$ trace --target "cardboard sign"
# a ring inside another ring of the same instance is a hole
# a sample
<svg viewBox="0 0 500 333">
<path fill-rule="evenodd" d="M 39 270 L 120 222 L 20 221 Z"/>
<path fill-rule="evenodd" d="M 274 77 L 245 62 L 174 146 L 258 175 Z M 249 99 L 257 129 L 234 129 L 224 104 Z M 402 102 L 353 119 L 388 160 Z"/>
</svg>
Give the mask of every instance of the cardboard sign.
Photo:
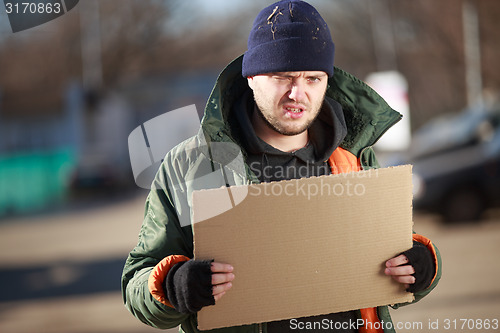
<svg viewBox="0 0 500 333">
<path fill-rule="evenodd" d="M 193 192 L 194 220 L 195 259 L 208 259 L 231 264 L 234 268 L 235 279 L 232 288 L 213 306 L 203 308 L 198 314 L 198 328 L 202 330 L 310 316 L 411 301 L 414 295 L 406 292 L 403 286 L 384 274 L 385 261 L 412 247 L 412 196 L 411 165 L 295 180 Z M 219 211 L 213 206 L 226 205 L 228 198 L 246 198 L 216 217 L 205 211 Z"/>
</svg>

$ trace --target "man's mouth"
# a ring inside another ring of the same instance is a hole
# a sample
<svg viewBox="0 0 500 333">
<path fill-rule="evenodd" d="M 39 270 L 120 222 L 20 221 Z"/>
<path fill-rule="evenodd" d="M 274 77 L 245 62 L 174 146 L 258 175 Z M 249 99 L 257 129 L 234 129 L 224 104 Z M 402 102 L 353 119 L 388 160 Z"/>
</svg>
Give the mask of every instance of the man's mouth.
<svg viewBox="0 0 500 333">
<path fill-rule="evenodd" d="M 298 107 L 289 106 L 284 108 L 286 116 L 293 119 L 297 119 L 301 118 L 304 114 L 305 112 L 304 108 Z"/>
</svg>

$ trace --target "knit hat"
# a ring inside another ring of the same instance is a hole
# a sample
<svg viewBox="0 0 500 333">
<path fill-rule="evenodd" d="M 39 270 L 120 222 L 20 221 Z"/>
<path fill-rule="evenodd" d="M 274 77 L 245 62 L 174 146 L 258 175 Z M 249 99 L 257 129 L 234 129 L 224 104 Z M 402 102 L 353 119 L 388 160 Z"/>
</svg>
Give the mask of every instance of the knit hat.
<svg viewBox="0 0 500 333">
<path fill-rule="evenodd" d="M 242 75 L 246 77 L 267 73 L 293 71 L 325 71 L 331 78 L 334 68 L 334 46 L 328 26 L 316 9 L 306 2 L 297 0 L 282 0 L 271 5 L 262 10 L 255 19 L 248 41 L 248 49 L 243 58 Z"/>
</svg>

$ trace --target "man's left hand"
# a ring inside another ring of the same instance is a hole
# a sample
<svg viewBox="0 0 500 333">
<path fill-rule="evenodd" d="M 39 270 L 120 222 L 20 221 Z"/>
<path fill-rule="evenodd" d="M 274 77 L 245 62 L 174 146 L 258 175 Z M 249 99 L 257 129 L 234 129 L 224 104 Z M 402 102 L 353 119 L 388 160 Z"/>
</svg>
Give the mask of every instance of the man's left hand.
<svg viewBox="0 0 500 333">
<path fill-rule="evenodd" d="M 414 240 L 412 248 L 393 258 L 387 261 L 385 265 L 386 267 L 384 271 L 386 275 L 391 276 L 396 281 L 404 285 L 407 291 L 413 293 L 421 291 L 429 287 L 435 274 L 436 269 L 432 255 L 429 249 L 424 245 Z"/>
<path fill-rule="evenodd" d="M 415 270 L 413 266 L 409 264 L 408 258 L 403 254 L 398 256 L 391 259 L 386 262 L 386 267 L 384 273 L 389 276 L 390 276 L 396 281 L 404 285 L 405 289 L 409 289 L 410 284 L 414 284 L 416 280 L 414 276 Z"/>
</svg>

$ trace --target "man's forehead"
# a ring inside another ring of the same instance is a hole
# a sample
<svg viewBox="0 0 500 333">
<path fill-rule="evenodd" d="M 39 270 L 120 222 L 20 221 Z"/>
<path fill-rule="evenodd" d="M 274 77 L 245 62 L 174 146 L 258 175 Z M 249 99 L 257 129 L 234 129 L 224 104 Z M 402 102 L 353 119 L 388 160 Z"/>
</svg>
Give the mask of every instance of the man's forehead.
<svg viewBox="0 0 500 333">
<path fill-rule="evenodd" d="M 276 72 L 265 74 L 262 75 L 273 76 L 296 77 L 318 77 L 325 76 L 329 75 L 325 72 L 321 71 L 291 71 L 287 72 Z"/>
</svg>

